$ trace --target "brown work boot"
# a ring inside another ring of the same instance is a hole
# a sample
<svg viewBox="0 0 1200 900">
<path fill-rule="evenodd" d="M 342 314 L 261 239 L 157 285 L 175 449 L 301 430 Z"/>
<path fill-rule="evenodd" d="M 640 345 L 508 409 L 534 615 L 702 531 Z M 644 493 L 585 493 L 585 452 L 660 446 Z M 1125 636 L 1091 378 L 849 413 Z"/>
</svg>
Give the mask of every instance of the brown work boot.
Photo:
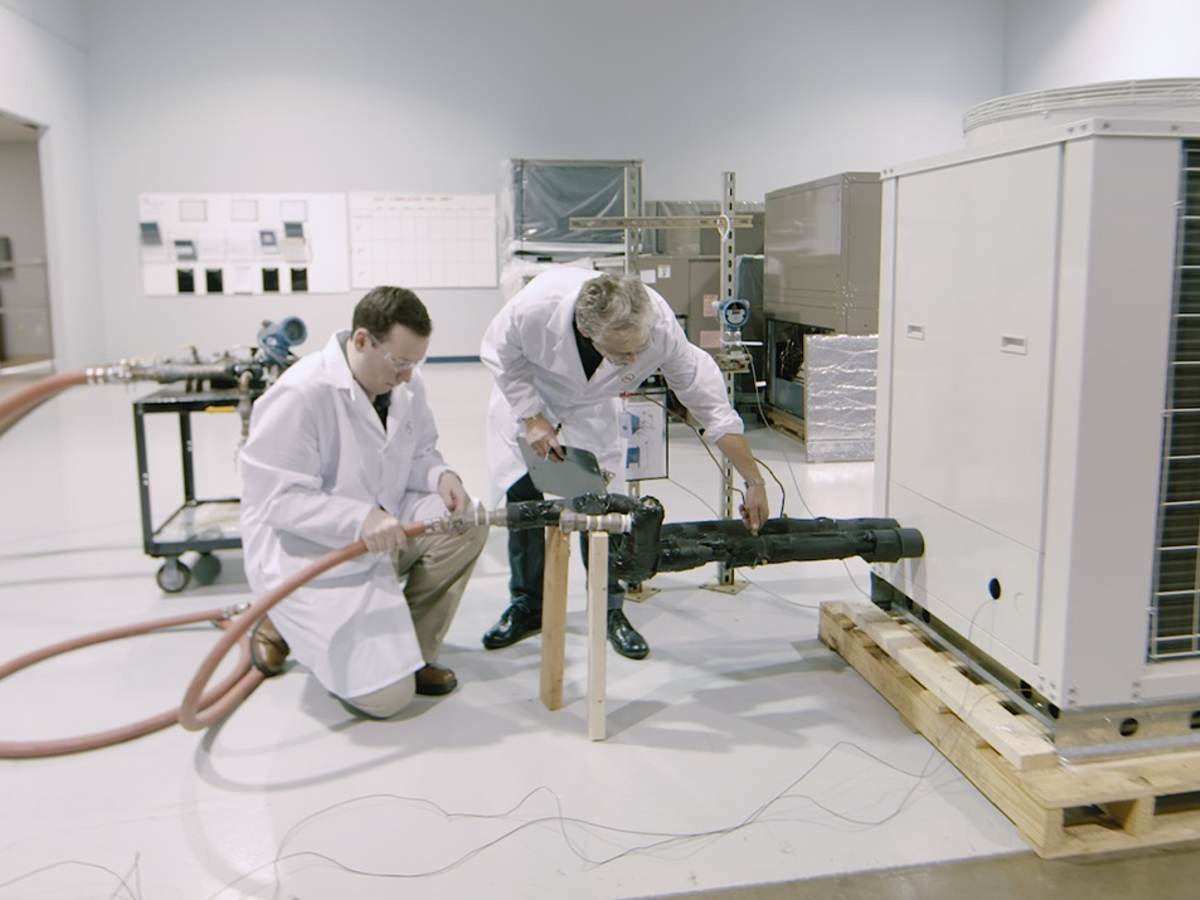
<svg viewBox="0 0 1200 900">
<path fill-rule="evenodd" d="M 251 659 L 254 667 L 268 677 L 280 674 L 283 670 L 284 663 L 290 651 L 289 647 L 267 616 L 263 616 L 256 624 L 251 632 Z"/>
<path fill-rule="evenodd" d="M 451 669 L 432 664 L 428 664 L 415 672 L 416 694 L 434 696 L 444 695 L 453 691 L 457 685 L 457 680 L 455 674 Z"/>
</svg>

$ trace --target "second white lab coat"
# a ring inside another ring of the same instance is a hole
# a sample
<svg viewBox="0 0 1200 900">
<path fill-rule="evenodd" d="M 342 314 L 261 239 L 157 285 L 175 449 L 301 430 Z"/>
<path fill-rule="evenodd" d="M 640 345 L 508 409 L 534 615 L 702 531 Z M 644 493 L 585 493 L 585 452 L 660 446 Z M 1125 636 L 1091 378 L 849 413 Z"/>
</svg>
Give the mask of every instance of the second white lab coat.
<svg viewBox="0 0 1200 900">
<path fill-rule="evenodd" d="M 342 349 L 350 332 L 335 334 L 321 352 L 308 355 L 292 366 L 254 404 L 249 438 L 239 457 L 243 486 L 241 521 L 247 578 L 254 592 L 261 595 L 321 556 L 358 539 L 368 513 L 378 505 L 404 522 L 430 509 L 430 497 L 447 467 L 437 448 L 437 432 L 419 371 L 391 392 L 386 431 L 365 392 L 354 379 Z M 389 555 L 370 553 L 332 569 L 279 604 L 269 614 L 297 661 L 308 667 L 326 688 L 342 698 L 357 697 L 396 682 L 424 665 L 407 603 Z"/>
<path fill-rule="evenodd" d="M 493 502 L 501 502 L 507 489 L 527 471 L 515 439 L 524 435 L 523 419 L 542 413 L 553 425 L 561 424 L 560 443 L 596 452 L 601 468 L 614 474 L 609 491 L 624 492 L 626 442 L 619 429 L 620 394 L 632 392 L 660 367 L 670 388 L 704 428 L 708 441 L 743 431 L 743 422 L 729 403 L 723 376 L 711 355 L 689 342 L 669 305 L 658 293 L 648 288 L 654 316 L 649 346 L 632 365 L 618 366 L 604 359 L 590 380 L 585 377 L 573 329 L 576 302 L 581 286 L 602 273 L 574 267 L 565 267 L 539 274 L 503 307 L 487 328 L 481 347 L 481 359 L 496 379 L 488 410 L 488 461 Z"/>
</svg>

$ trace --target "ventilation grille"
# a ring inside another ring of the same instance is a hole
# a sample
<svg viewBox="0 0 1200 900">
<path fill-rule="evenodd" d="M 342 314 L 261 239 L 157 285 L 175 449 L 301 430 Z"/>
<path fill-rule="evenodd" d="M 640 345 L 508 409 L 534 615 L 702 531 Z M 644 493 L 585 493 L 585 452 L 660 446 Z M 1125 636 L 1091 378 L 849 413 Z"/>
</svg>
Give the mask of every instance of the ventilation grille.
<svg viewBox="0 0 1200 900">
<path fill-rule="evenodd" d="M 1164 427 L 1164 455 L 1160 481 L 1160 500 L 1155 581 L 1151 618 L 1149 657 L 1153 660 L 1200 657 L 1200 461 L 1200 140 L 1183 143 L 1183 195 L 1173 305 L 1173 326 Z"/>
<path fill-rule="evenodd" d="M 1083 110 L 1134 105 L 1138 107 L 1172 107 L 1182 105 L 1189 106 L 1200 101 L 1200 79 L 1190 78 L 1149 79 L 1098 83 L 1088 85 L 1022 93 L 999 97 L 977 105 L 966 113 L 963 120 L 963 134 L 981 126 L 1025 116 L 1075 109 Z M 1108 110 L 1105 114 L 1117 114 Z"/>
</svg>

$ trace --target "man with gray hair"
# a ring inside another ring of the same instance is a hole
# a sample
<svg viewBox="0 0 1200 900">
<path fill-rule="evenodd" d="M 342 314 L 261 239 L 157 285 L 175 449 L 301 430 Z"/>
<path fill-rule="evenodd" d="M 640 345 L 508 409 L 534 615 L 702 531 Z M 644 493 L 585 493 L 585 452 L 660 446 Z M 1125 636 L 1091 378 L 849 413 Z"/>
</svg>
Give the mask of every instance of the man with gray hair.
<svg viewBox="0 0 1200 900">
<path fill-rule="evenodd" d="M 539 455 L 563 457 L 562 445 L 588 449 L 597 455 L 601 468 L 615 474 L 609 491 L 623 493 L 626 443 L 620 432 L 621 395 L 634 391 L 660 368 L 669 386 L 746 481 L 743 521 L 755 532 L 769 516 L 765 485 L 743 433 L 743 423 L 728 401 L 723 375 L 710 354 L 689 343 L 668 303 L 636 276 L 617 276 L 566 266 L 539 274 L 504 306 L 485 332 L 480 357 L 496 379 L 488 412 L 489 473 L 495 502 L 542 499 L 531 480 L 516 442 L 519 435 Z M 487 649 L 503 648 L 541 629 L 544 541 L 540 530 L 512 530 L 508 536 L 510 605 L 482 640 Z M 650 649 L 623 613 L 624 591 L 618 580 L 609 575 L 608 636 L 616 652 L 640 660 Z"/>
</svg>

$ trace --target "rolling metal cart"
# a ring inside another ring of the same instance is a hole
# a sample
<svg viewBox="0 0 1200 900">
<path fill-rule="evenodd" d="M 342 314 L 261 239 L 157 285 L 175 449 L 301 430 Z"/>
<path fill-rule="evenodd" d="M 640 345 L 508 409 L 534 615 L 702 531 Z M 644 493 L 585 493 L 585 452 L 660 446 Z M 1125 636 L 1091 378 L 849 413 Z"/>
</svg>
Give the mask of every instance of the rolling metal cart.
<svg viewBox="0 0 1200 900">
<path fill-rule="evenodd" d="M 212 583 L 220 573 L 221 563 L 213 551 L 240 548 L 239 498 L 196 499 L 191 416 L 193 412 L 234 412 L 240 396 L 237 389 L 190 391 L 177 388 L 164 388 L 133 401 L 133 409 L 143 544 L 146 555 L 165 560 L 156 574 L 156 582 L 163 591 L 174 594 L 183 591 L 193 578 L 200 585 Z M 145 435 L 145 415 L 158 413 L 176 413 L 179 419 L 184 501 L 158 528 L 153 525 L 149 486 L 149 469 Z M 190 551 L 199 552 L 199 559 L 190 567 L 181 561 L 181 554 Z M 252 400 L 262 393 L 256 390 L 251 395 Z"/>
</svg>

